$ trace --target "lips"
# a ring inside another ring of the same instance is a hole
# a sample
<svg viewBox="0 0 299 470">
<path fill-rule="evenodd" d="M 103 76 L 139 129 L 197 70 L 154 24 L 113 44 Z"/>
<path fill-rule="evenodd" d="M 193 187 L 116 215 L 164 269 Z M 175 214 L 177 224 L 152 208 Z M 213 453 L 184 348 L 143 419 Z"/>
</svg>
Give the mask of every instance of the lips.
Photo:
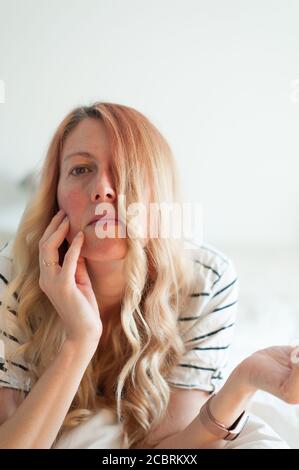
<svg viewBox="0 0 299 470">
<path fill-rule="evenodd" d="M 100 222 L 101 223 L 107 223 L 111 222 L 118 223 L 120 222 L 118 218 L 113 216 L 106 215 L 104 216 L 96 216 L 92 218 L 88 225 L 91 225 L 97 223 L 99 220 Z"/>
<path fill-rule="evenodd" d="M 114 224 L 118 223 L 118 219 L 108 218 L 102 218 L 100 219 L 96 219 L 89 224 L 90 225 L 92 225 L 98 223 L 102 224 L 106 223 L 110 224 L 108 223 L 114 223 Z"/>
</svg>

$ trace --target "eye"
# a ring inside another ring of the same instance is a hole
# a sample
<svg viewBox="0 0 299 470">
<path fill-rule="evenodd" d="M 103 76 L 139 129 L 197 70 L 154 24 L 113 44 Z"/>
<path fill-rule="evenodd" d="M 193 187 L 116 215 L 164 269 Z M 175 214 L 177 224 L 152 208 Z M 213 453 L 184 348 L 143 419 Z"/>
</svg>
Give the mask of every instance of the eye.
<svg viewBox="0 0 299 470">
<path fill-rule="evenodd" d="M 83 170 L 88 169 L 90 171 L 88 167 L 84 166 L 77 166 L 73 168 L 70 172 L 71 175 L 77 177 L 75 176 L 79 176 L 85 174 L 85 172 L 84 171 L 80 171 Z M 76 170 L 80 170 L 79 172 L 80 173 L 76 172 Z M 74 172 L 74 170 L 76 174 L 72 173 Z"/>
</svg>

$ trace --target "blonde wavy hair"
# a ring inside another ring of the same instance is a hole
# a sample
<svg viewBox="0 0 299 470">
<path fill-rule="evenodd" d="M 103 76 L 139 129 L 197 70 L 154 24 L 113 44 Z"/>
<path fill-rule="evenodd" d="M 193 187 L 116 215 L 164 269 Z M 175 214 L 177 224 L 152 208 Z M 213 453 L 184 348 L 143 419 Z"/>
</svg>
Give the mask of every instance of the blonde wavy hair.
<svg viewBox="0 0 299 470">
<path fill-rule="evenodd" d="M 107 326 L 108 348 L 100 355 L 96 352 L 86 370 L 57 438 L 66 430 L 76 426 L 101 407 L 107 407 L 113 411 L 118 421 L 122 423 L 122 448 L 132 448 L 146 440 L 146 436 L 158 426 L 165 415 L 170 396 L 170 389 L 166 379 L 172 368 L 178 364 L 185 351 L 184 344 L 178 329 L 179 310 L 184 308 L 194 286 L 194 274 L 193 265 L 185 249 L 183 239 L 157 237 L 149 239 L 146 246 L 137 238 L 127 238 L 128 249 L 125 261 L 127 283 L 119 317 L 114 317 Z M 15 291 L 18 296 L 18 319 L 23 336 L 22 344 L 16 354 L 21 354 L 28 366 L 32 385 L 38 380 L 60 349 L 65 337 L 60 318 L 46 295 L 39 287 L 39 241 L 52 218 L 58 210 L 57 197 L 61 150 L 66 137 L 79 122 L 86 118 L 101 119 L 110 135 L 117 194 L 126 194 L 127 204 L 142 200 L 145 182 L 150 182 L 152 202 L 182 202 L 177 169 L 170 146 L 154 125 L 142 114 L 133 108 L 113 103 L 97 102 L 89 106 L 77 107 L 66 116 L 58 127 L 50 143 L 40 174 L 38 188 L 27 205 L 19 224 L 12 248 L 13 262 L 13 277 L 6 290 L 2 308 L 9 304 L 9 299 Z M 60 249 L 61 263 L 68 246 L 66 239 Z M 154 275 L 149 276 L 149 265 L 153 268 Z M 162 220 L 161 216 L 158 221 L 160 227 Z"/>
</svg>

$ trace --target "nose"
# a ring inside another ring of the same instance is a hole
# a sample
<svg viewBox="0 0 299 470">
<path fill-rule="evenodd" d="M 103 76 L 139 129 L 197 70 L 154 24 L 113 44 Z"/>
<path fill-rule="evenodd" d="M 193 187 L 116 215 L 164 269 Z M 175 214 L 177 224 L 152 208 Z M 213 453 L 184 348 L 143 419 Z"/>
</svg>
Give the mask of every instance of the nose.
<svg viewBox="0 0 299 470">
<path fill-rule="evenodd" d="M 91 199 L 92 197 L 92 202 L 111 202 L 111 203 L 115 202 L 116 196 L 111 179 L 111 177 L 105 172 L 101 174 L 101 176 L 97 180 L 92 190 L 92 192 Z"/>
</svg>

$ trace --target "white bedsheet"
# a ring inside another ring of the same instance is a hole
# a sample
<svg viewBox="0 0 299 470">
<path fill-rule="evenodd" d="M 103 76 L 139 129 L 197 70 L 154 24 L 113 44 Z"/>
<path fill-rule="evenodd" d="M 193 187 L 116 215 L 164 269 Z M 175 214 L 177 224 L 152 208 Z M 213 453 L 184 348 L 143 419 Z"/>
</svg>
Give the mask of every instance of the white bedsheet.
<svg viewBox="0 0 299 470">
<path fill-rule="evenodd" d="M 281 438 L 287 442 L 290 448 L 297 449 L 299 448 L 299 405 L 290 405 L 269 394 L 262 392 L 258 392 L 251 404 L 250 407 L 251 412 L 258 416 L 272 428 Z"/>
<path fill-rule="evenodd" d="M 121 432 L 121 425 L 116 422 L 114 415 L 110 410 L 105 409 L 98 412 L 86 421 L 82 423 L 78 426 L 64 433 L 52 448 L 57 449 L 117 449 L 121 448 L 121 442 L 120 438 Z"/>
<path fill-rule="evenodd" d="M 121 426 L 115 423 L 113 414 L 107 410 L 101 410 L 86 422 L 64 434 L 60 439 L 53 447 L 53 449 L 117 449 L 121 448 L 120 441 Z M 251 413 L 250 417 L 244 429 L 238 438 L 233 441 L 228 441 L 225 447 L 228 449 L 286 449 L 290 448 L 289 444 L 264 421 Z"/>
</svg>

